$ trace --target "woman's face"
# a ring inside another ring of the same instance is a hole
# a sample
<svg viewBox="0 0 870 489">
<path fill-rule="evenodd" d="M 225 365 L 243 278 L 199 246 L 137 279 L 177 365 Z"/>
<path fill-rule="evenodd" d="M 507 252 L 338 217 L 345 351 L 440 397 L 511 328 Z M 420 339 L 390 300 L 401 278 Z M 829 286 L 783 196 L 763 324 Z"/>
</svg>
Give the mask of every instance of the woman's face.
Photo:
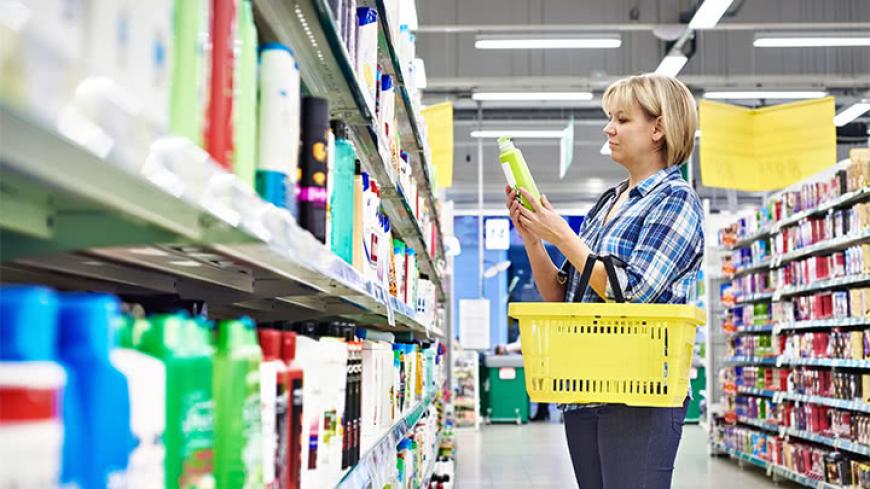
<svg viewBox="0 0 870 489">
<path fill-rule="evenodd" d="M 609 121 L 603 131 L 607 136 L 612 159 L 624 166 L 629 166 L 646 158 L 652 153 L 656 153 L 663 136 L 660 126 L 655 118 L 649 118 L 636 101 L 634 101 L 629 111 L 618 107 L 607 111 Z"/>
</svg>

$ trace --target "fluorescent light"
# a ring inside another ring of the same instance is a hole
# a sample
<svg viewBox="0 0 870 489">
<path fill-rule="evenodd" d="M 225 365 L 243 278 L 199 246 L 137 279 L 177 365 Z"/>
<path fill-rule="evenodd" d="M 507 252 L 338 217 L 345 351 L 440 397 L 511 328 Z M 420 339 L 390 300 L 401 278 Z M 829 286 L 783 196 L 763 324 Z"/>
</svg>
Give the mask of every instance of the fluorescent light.
<svg viewBox="0 0 870 489">
<path fill-rule="evenodd" d="M 669 55 L 664 57 L 655 71 L 656 74 L 676 77 L 687 62 L 688 58 L 682 55 Z"/>
<path fill-rule="evenodd" d="M 716 26 L 721 18 L 730 6 L 733 0 L 705 0 L 694 15 L 689 24 L 689 28 L 694 30 L 701 29 L 710 29 Z"/>
<path fill-rule="evenodd" d="M 619 48 L 622 44 L 621 38 L 534 38 L 530 39 L 524 38 L 503 38 L 501 39 L 477 39 L 474 46 L 478 49 L 590 49 Z"/>
<path fill-rule="evenodd" d="M 564 134 L 564 130 L 519 130 L 502 129 L 498 130 L 489 130 L 471 131 L 471 138 L 496 138 L 507 135 L 514 139 L 526 138 L 527 139 L 560 139 Z"/>
<path fill-rule="evenodd" d="M 713 99 L 805 99 L 822 98 L 828 94 L 823 91 L 713 91 L 704 93 L 704 98 Z"/>
<path fill-rule="evenodd" d="M 414 69 L 415 85 L 418 90 L 427 88 L 427 79 L 424 60 L 420 58 L 414 58 Z"/>
<path fill-rule="evenodd" d="M 837 127 L 841 127 L 852 121 L 866 112 L 870 111 L 870 100 L 863 100 L 860 102 L 856 103 L 849 107 L 843 110 L 834 117 L 834 123 Z"/>
<path fill-rule="evenodd" d="M 472 94 L 472 100 L 485 101 L 587 101 L 593 98 L 592 92 L 476 92 Z"/>
<path fill-rule="evenodd" d="M 849 47 L 870 46 L 870 37 L 840 37 L 826 36 L 824 37 L 760 37 L 756 39 L 753 44 L 756 47 Z"/>
<path fill-rule="evenodd" d="M 605 155 L 610 155 L 613 153 L 612 152 L 609 146 L 609 142 L 605 140 L 604 144 L 600 150 L 600 154 Z"/>
</svg>

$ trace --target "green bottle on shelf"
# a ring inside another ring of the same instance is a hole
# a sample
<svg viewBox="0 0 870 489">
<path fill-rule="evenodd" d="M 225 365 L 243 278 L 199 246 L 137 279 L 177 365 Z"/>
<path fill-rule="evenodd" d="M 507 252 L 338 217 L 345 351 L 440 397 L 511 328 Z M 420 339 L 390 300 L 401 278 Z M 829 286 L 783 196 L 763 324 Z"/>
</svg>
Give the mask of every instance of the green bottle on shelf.
<svg viewBox="0 0 870 489">
<path fill-rule="evenodd" d="M 175 0 L 174 8 L 170 105 L 170 129 L 174 134 L 186 137 L 197 145 L 202 146 L 205 127 L 205 111 L 208 98 L 207 73 L 211 64 L 209 55 L 211 42 L 209 36 L 210 0 Z"/>
<path fill-rule="evenodd" d="M 225 320 L 218 323 L 214 372 L 215 414 L 215 476 L 218 489 L 254 488 L 263 486 L 261 429 L 260 422 L 260 367 L 262 355 L 253 322 L 248 318 L 238 320 Z"/>
<path fill-rule="evenodd" d="M 253 7 L 250 0 L 242 0 L 237 11 L 238 25 L 236 33 L 238 50 L 238 59 L 234 66 L 235 72 L 233 114 L 234 135 L 235 139 L 233 169 L 238 178 L 253 189 L 255 185 L 257 135 L 257 68 L 258 56 L 257 31 L 254 21 Z"/>
<path fill-rule="evenodd" d="M 182 314 L 165 314 L 151 317 L 145 326 L 139 346 L 142 351 L 163 361 L 166 368 L 165 487 L 169 489 L 210 489 L 214 487 L 213 463 L 214 437 L 214 400 L 212 396 L 213 349 L 196 321 Z"/>
<path fill-rule="evenodd" d="M 499 160 L 501 164 L 509 185 L 515 189 L 520 188 L 527 190 L 535 199 L 540 200 L 540 193 L 529 170 L 521 151 L 515 147 L 509 136 L 502 136 L 498 138 L 499 152 Z M 523 206 L 530 210 L 533 210 L 532 204 L 526 201 L 518 192 L 517 196 Z"/>
</svg>

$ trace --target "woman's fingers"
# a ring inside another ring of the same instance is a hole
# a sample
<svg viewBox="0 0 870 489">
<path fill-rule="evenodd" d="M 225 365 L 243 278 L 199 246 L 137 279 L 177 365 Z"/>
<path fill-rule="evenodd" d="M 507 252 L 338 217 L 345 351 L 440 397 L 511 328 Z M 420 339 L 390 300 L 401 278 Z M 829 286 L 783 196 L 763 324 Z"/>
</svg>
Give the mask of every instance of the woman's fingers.
<svg viewBox="0 0 870 489">
<path fill-rule="evenodd" d="M 542 194 L 541 199 L 541 204 L 547 209 L 553 211 L 555 210 L 549 201 L 546 195 Z"/>
<path fill-rule="evenodd" d="M 533 211 L 538 211 L 541 207 L 540 202 L 531 195 L 527 190 L 523 188 L 519 188 L 519 191 L 523 197 L 527 202 L 530 202 L 532 207 L 533 207 Z"/>
</svg>

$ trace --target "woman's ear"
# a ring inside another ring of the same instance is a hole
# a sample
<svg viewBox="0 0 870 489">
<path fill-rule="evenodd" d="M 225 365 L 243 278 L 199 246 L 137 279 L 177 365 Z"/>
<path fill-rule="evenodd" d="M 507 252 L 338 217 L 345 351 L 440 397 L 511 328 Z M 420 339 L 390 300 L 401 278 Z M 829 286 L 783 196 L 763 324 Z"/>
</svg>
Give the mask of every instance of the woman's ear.
<svg viewBox="0 0 870 489">
<path fill-rule="evenodd" d="M 656 117 L 652 130 L 652 136 L 653 142 L 658 144 L 662 142 L 664 137 L 664 132 L 662 124 L 662 117 Z"/>
</svg>

